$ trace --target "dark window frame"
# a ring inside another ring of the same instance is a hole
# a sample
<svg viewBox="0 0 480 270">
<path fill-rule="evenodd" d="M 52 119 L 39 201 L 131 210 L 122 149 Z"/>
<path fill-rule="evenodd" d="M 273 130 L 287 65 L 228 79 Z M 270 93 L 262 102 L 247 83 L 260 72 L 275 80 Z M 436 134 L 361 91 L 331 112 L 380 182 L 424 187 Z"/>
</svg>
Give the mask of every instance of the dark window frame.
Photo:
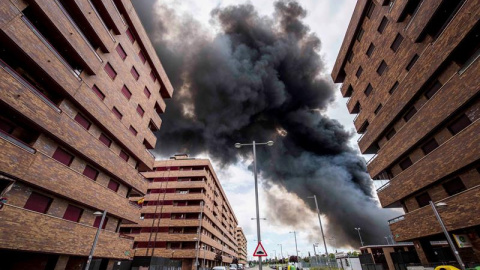
<svg viewBox="0 0 480 270">
<path fill-rule="evenodd" d="M 388 24 L 388 20 L 386 16 L 384 16 L 381 21 L 377 29 L 377 32 L 382 33 L 383 33 L 385 29 Z"/>
</svg>

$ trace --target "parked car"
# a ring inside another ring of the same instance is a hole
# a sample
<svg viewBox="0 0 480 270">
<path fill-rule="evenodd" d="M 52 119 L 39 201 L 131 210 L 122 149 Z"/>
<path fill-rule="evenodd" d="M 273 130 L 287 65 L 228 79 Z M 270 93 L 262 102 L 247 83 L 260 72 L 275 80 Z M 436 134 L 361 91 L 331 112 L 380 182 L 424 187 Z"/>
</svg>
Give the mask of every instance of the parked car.
<svg viewBox="0 0 480 270">
<path fill-rule="evenodd" d="M 235 264 L 231 264 L 230 263 L 229 270 L 237 270 L 237 265 Z"/>
<path fill-rule="evenodd" d="M 216 266 L 211 269 L 213 270 L 228 270 L 227 267 L 223 266 Z"/>
</svg>

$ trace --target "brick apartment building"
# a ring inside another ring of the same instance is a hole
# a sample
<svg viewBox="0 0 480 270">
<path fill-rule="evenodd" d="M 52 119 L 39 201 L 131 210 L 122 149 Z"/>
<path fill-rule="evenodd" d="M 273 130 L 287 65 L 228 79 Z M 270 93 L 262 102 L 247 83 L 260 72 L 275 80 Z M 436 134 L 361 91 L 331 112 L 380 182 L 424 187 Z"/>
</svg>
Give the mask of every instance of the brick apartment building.
<svg viewBox="0 0 480 270">
<path fill-rule="evenodd" d="M 195 259 L 198 255 L 200 267 L 210 268 L 221 263 L 214 260 L 217 253 L 222 253 L 222 265 L 231 263 L 233 258 L 237 256 L 237 245 L 235 235 L 238 222 L 212 166 L 208 159 L 198 159 L 190 158 L 186 155 L 177 155 L 168 160 L 154 162 L 154 171 L 142 173 L 150 182 L 145 196 L 133 199 L 142 202 L 141 216 L 138 224 L 122 224 L 121 232 L 135 237 L 134 251 L 136 256 L 149 256 L 169 258 L 182 261 L 182 270 L 195 269 Z"/>
<path fill-rule="evenodd" d="M 236 230 L 237 250 L 237 256 L 239 263 L 244 264 L 244 266 L 247 262 L 247 240 L 244 233 L 242 228 L 241 227 L 237 227 Z"/>
<path fill-rule="evenodd" d="M 102 259 L 94 261 L 100 269 L 111 268 L 115 260 L 131 258 L 133 240 L 119 235 L 121 221 L 137 222 L 140 214 L 139 207 L 131 204 L 129 198 L 133 194 L 146 194 L 148 183 L 139 172 L 153 169 L 154 158 L 147 150 L 155 147 L 156 139 L 153 133 L 161 126 L 160 114 L 165 110 L 164 98 L 170 98 L 173 90 L 160 62 L 129 0 L 80 0 L 76 1 L 56 0 L 5 0 L 0 3 L 0 196 L 8 198 L 0 212 L 0 269 L 80 269 L 87 259 L 101 219 L 94 212 L 107 210 L 107 216 L 93 257 Z"/>
<path fill-rule="evenodd" d="M 375 154 L 367 164 L 372 179 L 385 183 L 377 191 L 382 207 L 402 207 L 406 214 L 388 222 L 396 241 L 412 241 L 423 264 L 455 260 L 430 206 L 428 201 L 448 203 L 446 207 L 438 209 L 450 234 L 463 235 L 471 244 L 464 248 L 457 247 L 464 262 L 468 264 L 480 262 L 480 98 L 480 60 L 480 0 L 450 0 L 358 0 L 332 73 L 333 80 L 337 83 L 342 83 L 341 92 L 344 97 L 348 97 L 347 106 L 350 113 L 357 114 L 354 123 L 357 132 L 361 134 L 358 144 L 363 154 Z"/>
</svg>

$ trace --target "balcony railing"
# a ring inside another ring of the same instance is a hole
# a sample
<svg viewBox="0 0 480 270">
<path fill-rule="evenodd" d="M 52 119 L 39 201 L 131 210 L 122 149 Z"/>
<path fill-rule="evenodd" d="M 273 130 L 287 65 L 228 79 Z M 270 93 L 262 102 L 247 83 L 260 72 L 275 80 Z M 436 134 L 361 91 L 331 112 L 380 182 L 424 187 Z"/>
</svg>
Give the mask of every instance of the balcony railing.
<svg viewBox="0 0 480 270">
<path fill-rule="evenodd" d="M 377 193 L 383 190 L 389 186 L 390 184 L 390 180 L 386 180 L 387 182 L 379 187 L 376 191 L 377 191 Z M 384 180 L 379 180 L 382 181 Z"/>
<path fill-rule="evenodd" d="M 405 215 L 400 215 L 402 216 L 399 216 L 395 218 L 388 220 L 388 224 L 390 225 L 398 222 L 405 219 Z"/>
<path fill-rule="evenodd" d="M 54 1 L 61 10 L 66 17 L 82 38 L 90 49 L 91 49 L 94 54 L 99 61 L 103 63 L 103 61 L 99 55 L 97 53 L 88 40 L 80 29 L 75 22 L 71 17 L 69 13 L 67 12 L 63 6 L 58 0 L 54 0 Z"/>
<path fill-rule="evenodd" d="M 33 154 L 37 151 L 28 145 L 17 139 L 7 134 L 0 130 L 0 138 L 1 138 L 23 149 L 32 154 Z"/>
<path fill-rule="evenodd" d="M 99 20 L 103 26 L 105 30 L 106 30 L 113 42 L 116 42 L 115 38 L 113 36 L 110 32 L 108 28 L 103 20 L 99 14 L 97 10 L 91 1 L 92 0 L 88 0 L 89 4 Z"/>
<path fill-rule="evenodd" d="M 78 80 L 82 80 L 79 76 L 79 72 L 74 70 L 58 52 L 36 28 L 25 16 L 20 17 L 24 22 L 32 31 L 42 42 L 60 61 Z"/>
<path fill-rule="evenodd" d="M 56 104 L 55 104 L 38 90 L 33 86 L 14 70 L 7 65 L 6 63 L 1 60 L 0 61 L 0 66 L 8 73 L 23 85 L 28 88 L 31 92 L 41 99 L 41 100 L 58 113 L 62 113 L 61 109 L 58 108 Z"/>
<path fill-rule="evenodd" d="M 379 154 L 374 154 L 367 162 L 366 164 L 369 165 L 378 155 Z"/>
</svg>

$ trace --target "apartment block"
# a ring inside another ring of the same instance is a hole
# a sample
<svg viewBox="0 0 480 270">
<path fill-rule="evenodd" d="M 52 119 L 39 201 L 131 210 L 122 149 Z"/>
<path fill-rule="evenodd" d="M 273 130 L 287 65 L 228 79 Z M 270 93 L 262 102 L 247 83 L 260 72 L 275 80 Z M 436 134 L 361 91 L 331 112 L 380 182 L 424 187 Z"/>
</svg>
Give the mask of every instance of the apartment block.
<svg viewBox="0 0 480 270">
<path fill-rule="evenodd" d="M 173 89 L 137 15 L 129 0 L 6 0 L 0 2 L 0 191 L 3 202 L 0 212 L 0 260 L 2 269 L 83 269 L 101 219 L 95 212 L 107 212 L 95 251 L 93 266 L 97 269 L 112 269 L 115 260 L 130 259 L 133 255 L 133 238 L 119 234 L 121 222 L 137 222 L 141 208 L 130 202 L 129 197 L 147 194 L 148 181 L 139 173 L 153 168 L 154 158 L 149 151 L 157 144 L 154 132 L 162 126 L 160 115 L 165 109 L 164 99 L 171 97 Z"/>
<path fill-rule="evenodd" d="M 198 257 L 200 267 L 210 268 L 217 265 L 228 265 L 237 255 L 236 230 L 238 222 L 217 176 L 209 160 L 190 158 L 186 155 L 176 155 L 169 160 L 155 161 L 153 171 L 142 173 L 149 181 L 146 195 L 131 199 L 142 205 L 141 214 L 137 220 L 137 224 L 122 224 L 121 232 L 135 238 L 134 248 L 135 256 L 145 256 L 169 258 L 182 261 L 182 270 L 195 269 L 195 261 Z M 215 261 L 217 254 L 221 255 L 222 261 Z"/>
<path fill-rule="evenodd" d="M 241 227 L 237 227 L 236 230 L 237 250 L 237 258 L 239 263 L 246 265 L 247 263 L 247 240 L 244 233 L 242 228 Z"/>
<path fill-rule="evenodd" d="M 450 1 L 446 0 L 358 0 L 332 72 L 332 78 L 337 83 L 342 83 L 340 90 L 343 96 L 348 98 L 347 105 L 349 112 L 356 115 L 354 122 L 356 130 L 361 136 L 358 142 L 361 153 L 374 155 L 366 164 L 371 177 L 380 184 L 377 190 L 381 205 L 386 208 L 402 208 L 406 214 L 389 221 L 389 226 L 397 242 L 412 241 L 422 264 L 433 264 L 442 262 L 455 263 L 455 259 L 431 207 L 428 202 L 442 203 L 438 210 L 466 266 L 479 264 L 480 260 L 480 123 L 480 60 L 480 2 L 473 0 Z M 458 245 L 459 238 L 466 240 L 467 244 Z"/>
</svg>

